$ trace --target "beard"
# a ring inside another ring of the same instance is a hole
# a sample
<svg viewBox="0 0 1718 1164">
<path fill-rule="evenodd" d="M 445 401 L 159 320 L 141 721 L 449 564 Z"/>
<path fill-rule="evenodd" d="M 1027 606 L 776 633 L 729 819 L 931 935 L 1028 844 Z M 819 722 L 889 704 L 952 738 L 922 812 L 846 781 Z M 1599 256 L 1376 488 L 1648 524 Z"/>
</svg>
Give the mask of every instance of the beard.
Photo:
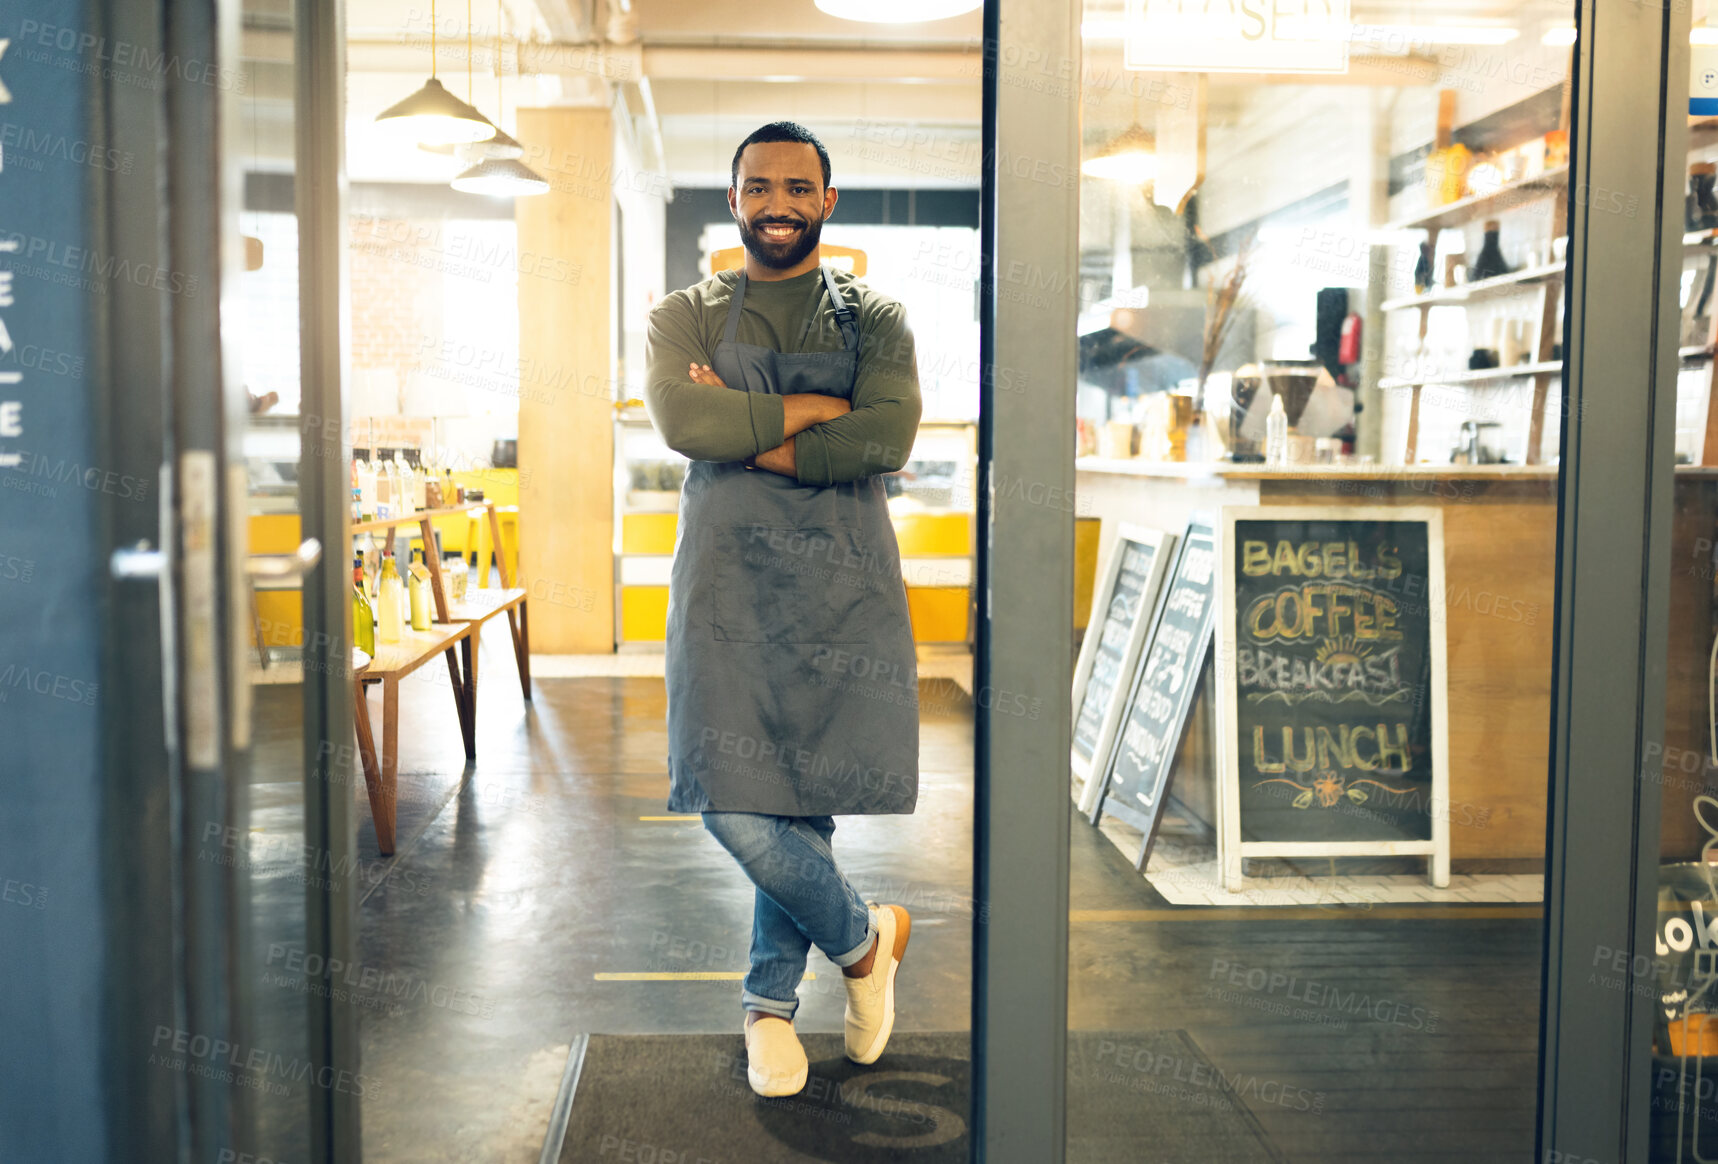
<svg viewBox="0 0 1718 1164">
<path fill-rule="evenodd" d="M 788 269 L 800 263 L 818 246 L 823 219 L 807 222 L 799 222 L 789 218 L 760 218 L 750 223 L 741 217 L 737 222 L 743 243 L 748 253 L 764 266 L 773 269 Z M 781 241 L 770 239 L 758 229 L 765 224 L 793 225 L 799 227 L 798 232 Z"/>
</svg>

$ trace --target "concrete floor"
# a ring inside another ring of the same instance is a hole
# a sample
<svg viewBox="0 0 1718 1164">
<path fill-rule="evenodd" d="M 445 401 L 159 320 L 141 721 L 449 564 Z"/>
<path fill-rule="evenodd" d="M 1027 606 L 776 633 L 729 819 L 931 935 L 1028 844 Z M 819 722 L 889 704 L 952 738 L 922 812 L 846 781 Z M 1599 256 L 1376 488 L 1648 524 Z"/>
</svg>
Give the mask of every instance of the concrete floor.
<svg viewBox="0 0 1718 1164">
<path fill-rule="evenodd" d="M 751 886 L 696 821 L 642 819 L 666 814 L 664 686 L 652 677 L 538 679 L 533 705 L 522 702 L 505 636 L 487 636 L 480 668 L 478 761 L 465 768 L 445 674 L 426 668 L 402 696 L 399 845 L 393 858 L 379 859 L 360 786 L 361 962 L 388 978 L 352 989 L 362 1017 L 364 1157 L 374 1164 L 536 1160 L 575 1034 L 734 1032 L 741 1020 L 738 981 L 601 981 L 603 973 L 743 970 L 750 930 Z M 1512 1159 L 1531 1151 L 1539 923 L 1529 916 L 1494 921 L 1435 906 L 1407 916 L 1338 909 L 1314 918 L 1256 910 L 1170 911 L 1108 841 L 1076 817 L 1072 838 L 1072 905 L 1078 910 L 1071 941 L 1070 1022 L 1078 1030 L 1109 1032 L 1183 1030 L 1224 1074 L 1286 1160 Z M 923 694 L 921 804 L 913 817 L 842 818 L 833 843 L 845 870 L 865 896 L 906 904 L 915 915 L 913 950 L 902 974 L 899 1030 L 964 1031 L 970 1021 L 971 703 L 940 680 Z M 836 970 L 814 952 L 798 1018 L 803 1031 L 839 1032 L 844 1001 Z M 1202 1088 L 1119 1063 L 1072 1063 L 1071 1087 L 1184 1087 L 1189 1105 L 1209 1101 Z M 1296 982 L 1297 987 L 1249 986 L 1254 968 Z M 277 932 L 290 931 L 290 901 L 275 902 Z M 1339 988 L 1312 1001 L 1308 983 Z"/>
</svg>

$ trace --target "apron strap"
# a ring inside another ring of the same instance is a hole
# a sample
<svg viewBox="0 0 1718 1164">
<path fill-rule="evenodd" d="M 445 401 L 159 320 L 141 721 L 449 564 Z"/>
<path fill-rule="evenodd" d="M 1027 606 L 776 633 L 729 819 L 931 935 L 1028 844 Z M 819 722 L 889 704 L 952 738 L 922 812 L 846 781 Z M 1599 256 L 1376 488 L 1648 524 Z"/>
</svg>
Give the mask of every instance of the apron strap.
<svg viewBox="0 0 1718 1164">
<path fill-rule="evenodd" d="M 832 275 L 832 269 L 826 265 L 821 265 L 825 286 L 833 307 L 835 315 L 843 335 L 844 349 L 857 351 L 860 346 L 861 337 L 858 329 L 856 312 L 846 304 L 837 287 Z"/>
<path fill-rule="evenodd" d="M 738 278 L 732 292 L 730 306 L 727 316 L 722 341 L 732 345 L 736 339 L 737 329 L 747 285 L 746 274 L 743 267 L 739 271 Z"/>
<path fill-rule="evenodd" d="M 825 287 L 830 298 L 838 324 L 843 334 L 844 349 L 857 351 L 862 344 L 857 322 L 857 314 L 853 308 L 847 305 L 833 279 L 831 267 L 820 265 Z M 747 285 L 747 277 L 742 267 L 733 290 L 723 333 L 723 342 L 731 344 L 736 341 L 737 329 Z"/>
</svg>

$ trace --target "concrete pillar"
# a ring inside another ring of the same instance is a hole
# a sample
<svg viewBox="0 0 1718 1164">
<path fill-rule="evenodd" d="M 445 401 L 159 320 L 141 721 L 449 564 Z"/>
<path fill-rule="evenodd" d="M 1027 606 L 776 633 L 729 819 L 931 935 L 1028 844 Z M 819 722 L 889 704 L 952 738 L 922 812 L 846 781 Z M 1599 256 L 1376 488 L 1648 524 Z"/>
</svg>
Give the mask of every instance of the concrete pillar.
<svg viewBox="0 0 1718 1164">
<path fill-rule="evenodd" d="M 610 297 L 613 131 L 609 108 L 559 107 L 519 110 L 516 135 L 527 147 L 526 162 L 552 183 L 549 194 L 517 199 L 521 381 L 518 452 L 520 471 L 520 566 L 530 593 L 531 646 L 536 653 L 607 653 L 614 648 L 612 307 Z"/>
</svg>

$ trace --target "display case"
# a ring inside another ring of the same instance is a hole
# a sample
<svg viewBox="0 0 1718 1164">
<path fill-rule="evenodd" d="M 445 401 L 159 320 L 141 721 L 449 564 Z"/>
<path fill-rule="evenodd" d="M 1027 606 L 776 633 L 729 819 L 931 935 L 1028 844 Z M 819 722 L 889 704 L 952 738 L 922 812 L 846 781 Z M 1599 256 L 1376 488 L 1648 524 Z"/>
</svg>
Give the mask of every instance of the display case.
<svg viewBox="0 0 1718 1164">
<path fill-rule="evenodd" d="M 976 428 L 970 421 L 929 421 L 922 423 L 910 459 L 901 471 L 884 479 L 899 545 L 915 637 L 921 643 L 963 643 L 969 640 L 973 551 L 973 488 L 976 454 Z M 679 498 L 688 460 L 667 447 L 653 428 L 641 404 L 617 406 L 615 444 L 615 638 L 620 650 L 658 650 L 665 637 L 668 585 L 676 534 Z"/>
</svg>

